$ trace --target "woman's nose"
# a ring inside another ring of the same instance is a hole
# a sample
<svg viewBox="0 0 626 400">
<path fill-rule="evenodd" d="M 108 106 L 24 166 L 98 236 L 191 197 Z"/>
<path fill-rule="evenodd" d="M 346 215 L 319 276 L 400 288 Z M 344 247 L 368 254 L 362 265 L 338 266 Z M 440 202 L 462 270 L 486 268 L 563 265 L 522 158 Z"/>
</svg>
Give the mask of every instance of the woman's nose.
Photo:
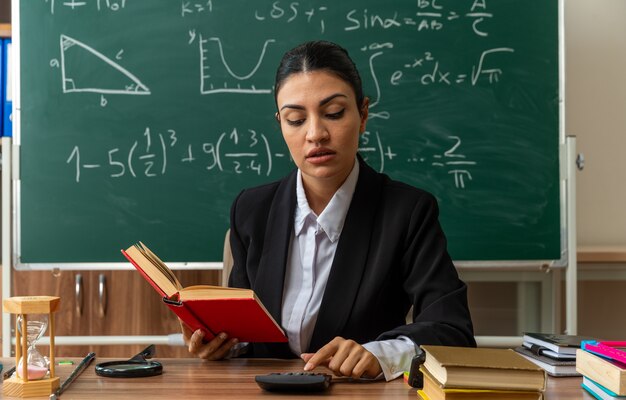
<svg viewBox="0 0 626 400">
<path fill-rule="evenodd" d="M 329 138 L 329 134 L 325 125 L 319 118 L 310 118 L 309 123 L 307 127 L 307 132 L 306 137 L 308 141 L 315 142 L 321 142 L 326 140 Z"/>
</svg>

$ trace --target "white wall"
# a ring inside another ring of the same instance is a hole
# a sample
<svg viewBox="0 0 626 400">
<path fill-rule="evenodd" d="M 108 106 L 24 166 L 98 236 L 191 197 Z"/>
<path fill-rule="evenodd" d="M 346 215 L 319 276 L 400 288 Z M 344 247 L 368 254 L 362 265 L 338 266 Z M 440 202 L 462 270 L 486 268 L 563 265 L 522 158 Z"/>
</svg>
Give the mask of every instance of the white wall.
<svg viewBox="0 0 626 400">
<path fill-rule="evenodd" d="M 616 245 L 626 247 L 626 0 L 565 0 L 565 5 L 566 133 L 577 136 L 578 151 L 584 154 L 586 160 L 585 169 L 577 175 L 577 222 L 579 246 Z"/>
</svg>

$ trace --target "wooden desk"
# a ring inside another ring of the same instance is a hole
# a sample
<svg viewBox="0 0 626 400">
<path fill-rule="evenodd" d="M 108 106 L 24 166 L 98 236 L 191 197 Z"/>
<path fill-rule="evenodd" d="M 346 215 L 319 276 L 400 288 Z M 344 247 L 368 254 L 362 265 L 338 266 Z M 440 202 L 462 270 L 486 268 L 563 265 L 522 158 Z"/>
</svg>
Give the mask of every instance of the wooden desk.
<svg viewBox="0 0 626 400">
<path fill-rule="evenodd" d="M 124 379 L 104 378 L 95 375 L 94 364 L 109 360 L 99 358 L 61 395 L 62 400 L 79 399 L 133 399 L 137 400 L 148 399 L 233 399 L 242 400 L 262 398 L 276 398 L 289 399 L 297 396 L 265 393 L 254 383 L 254 376 L 274 372 L 300 371 L 304 363 L 298 360 L 251 360 L 241 359 L 217 362 L 206 362 L 196 359 L 155 359 L 162 362 L 164 370 L 163 376 Z M 361 399 L 365 398 L 391 400 L 396 399 L 417 399 L 416 390 L 406 385 L 402 379 L 397 379 L 391 382 L 380 382 L 362 383 L 342 381 L 339 377 L 327 392 L 317 395 L 308 395 L 301 398 L 332 398 Z M 545 400 L 576 399 L 594 400 L 580 386 L 581 378 L 549 378 Z M 70 365 L 57 366 L 57 373 L 62 381 L 70 374 L 74 366 Z M 13 360 L 2 359 L 5 368 L 13 366 Z M 80 360 L 74 359 L 76 363 Z"/>
</svg>

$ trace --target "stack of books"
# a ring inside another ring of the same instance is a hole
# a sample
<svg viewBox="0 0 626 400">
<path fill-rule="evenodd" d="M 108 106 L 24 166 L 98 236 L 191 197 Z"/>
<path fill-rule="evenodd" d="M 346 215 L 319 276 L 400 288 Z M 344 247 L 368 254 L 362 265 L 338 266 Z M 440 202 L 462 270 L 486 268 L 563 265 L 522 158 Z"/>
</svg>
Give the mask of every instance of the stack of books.
<svg viewBox="0 0 626 400">
<path fill-rule="evenodd" d="M 542 368 L 551 376 L 581 376 L 576 370 L 576 350 L 580 348 L 582 341 L 589 340 L 594 340 L 594 338 L 588 336 L 572 335 L 565 335 L 542 333 L 535 333 L 525 332 L 523 338 L 523 345 L 514 349 L 527 359 Z"/>
<path fill-rule="evenodd" d="M 543 370 L 510 349 L 468 348 L 424 345 L 422 348 L 426 354 L 425 362 L 420 369 L 424 377 L 423 389 L 417 391 L 422 400 L 486 399 L 513 400 L 542 400 L 545 387 L 545 374 Z"/>
<path fill-rule="evenodd" d="M 601 400 L 620 399 L 626 400 L 626 350 L 626 342 L 611 342 L 583 341 L 581 347 L 577 352 L 576 367 L 577 371 L 583 375 L 583 380 L 582 387 L 596 398 Z"/>
</svg>

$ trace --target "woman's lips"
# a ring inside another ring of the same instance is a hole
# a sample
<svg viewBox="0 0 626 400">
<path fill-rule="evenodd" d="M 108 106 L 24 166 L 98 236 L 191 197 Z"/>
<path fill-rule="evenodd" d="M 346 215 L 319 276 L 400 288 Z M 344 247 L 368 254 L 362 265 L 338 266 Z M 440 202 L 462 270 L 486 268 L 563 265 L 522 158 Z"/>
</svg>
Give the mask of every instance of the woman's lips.
<svg viewBox="0 0 626 400">
<path fill-rule="evenodd" d="M 314 164 L 319 164 L 327 162 L 335 157 L 336 153 L 329 149 L 321 148 L 319 149 L 315 149 L 308 152 L 306 158 L 307 161 Z"/>
</svg>

